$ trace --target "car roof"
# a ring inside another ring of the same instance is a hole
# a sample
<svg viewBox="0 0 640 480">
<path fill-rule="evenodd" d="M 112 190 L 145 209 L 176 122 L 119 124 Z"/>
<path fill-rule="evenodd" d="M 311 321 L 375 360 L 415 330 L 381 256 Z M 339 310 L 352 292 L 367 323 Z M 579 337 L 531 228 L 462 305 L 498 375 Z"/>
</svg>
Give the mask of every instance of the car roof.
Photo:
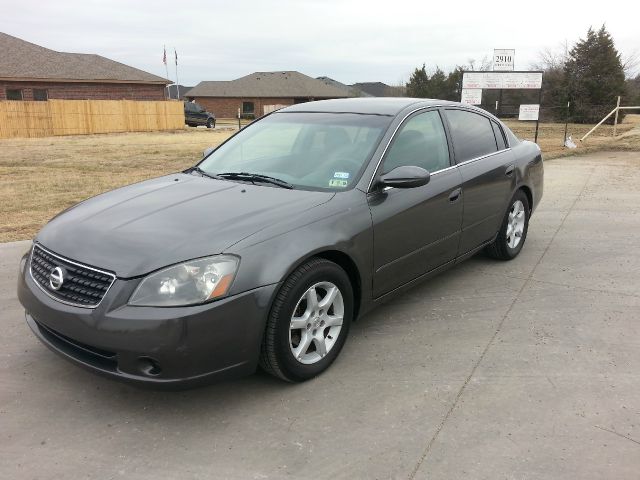
<svg viewBox="0 0 640 480">
<path fill-rule="evenodd" d="M 297 104 L 279 110 L 279 112 L 311 112 L 344 113 L 371 114 L 395 116 L 410 106 L 461 105 L 455 102 L 433 99 L 398 97 L 362 97 L 360 98 L 336 99 L 316 101 Z"/>
</svg>

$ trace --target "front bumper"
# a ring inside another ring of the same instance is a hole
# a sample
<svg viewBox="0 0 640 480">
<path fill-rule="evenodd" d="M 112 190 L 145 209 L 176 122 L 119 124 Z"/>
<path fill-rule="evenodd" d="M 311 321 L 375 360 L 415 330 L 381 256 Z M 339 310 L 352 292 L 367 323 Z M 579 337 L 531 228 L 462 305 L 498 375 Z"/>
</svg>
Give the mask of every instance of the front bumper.
<svg viewBox="0 0 640 480">
<path fill-rule="evenodd" d="M 45 295 L 30 276 L 26 256 L 21 263 L 18 285 L 18 297 L 25 309 L 26 321 L 37 337 L 50 349 L 76 364 L 95 372 L 117 379 L 161 387 L 187 387 L 250 374 L 256 369 L 263 332 L 272 298 L 276 291 L 277 284 L 262 287 L 204 305 L 172 308 L 135 307 L 125 304 L 139 280 L 117 280 L 98 307 L 89 309 L 65 305 Z"/>
</svg>

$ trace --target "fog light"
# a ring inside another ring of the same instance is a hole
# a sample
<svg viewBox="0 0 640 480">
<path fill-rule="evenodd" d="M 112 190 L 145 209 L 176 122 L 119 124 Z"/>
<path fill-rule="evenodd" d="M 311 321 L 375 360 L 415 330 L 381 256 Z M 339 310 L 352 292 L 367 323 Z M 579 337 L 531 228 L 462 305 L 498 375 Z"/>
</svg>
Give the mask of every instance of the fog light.
<svg viewBox="0 0 640 480">
<path fill-rule="evenodd" d="M 162 370 L 160 366 L 159 362 L 152 358 L 148 357 L 139 357 L 138 362 L 138 367 L 140 371 L 144 374 L 148 376 L 157 376 L 161 374 Z"/>
</svg>

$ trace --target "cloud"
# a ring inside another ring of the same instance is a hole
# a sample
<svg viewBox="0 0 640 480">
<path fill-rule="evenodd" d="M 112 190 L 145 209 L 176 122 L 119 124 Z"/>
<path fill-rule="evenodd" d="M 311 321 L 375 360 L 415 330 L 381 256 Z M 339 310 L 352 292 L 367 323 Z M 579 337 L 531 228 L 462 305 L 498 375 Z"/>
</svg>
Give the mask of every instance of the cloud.
<svg viewBox="0 0 640 480">
<path fill-rule="evenodd" d="M 390 2 L 347 0 L 211 1 L 84 1 L 50 2 L 22 0 L 19 9 L 4 9 L 0 25 L 2 31 L 52 49 L 99 54 L 156 74 L 165 75 L 161 48 L 166 43 L 171 62 L 174 47 L 178 50 L 180 81 L 185 84 L 195 84 L 202 80 L 227 80 L 260 70 L 297 70 L 313 76 L 326 75 L 346 83 L 378 80 L 393 84 L 407 79 L 414 68 L 424 63 L 433 69 L 437 65 L 446 70 L 470 60 L 492 55 L 493 48 L 516 48 L 516 68 L 527 69 L 542 48 L 568 40 L 572 43 L 585 34 L 590 25 L 598 26 L 605 22 L 622 52 L 632 53 L 637 46 L 637 32 L 633 15 L 621 15 L 590 6 L 590 2 L 559 2 L 539 1 L 535 4 L 498 0 L 485 4 L 463 0 L 452 3 L 416 1 Z M 175 78 L 175 66 L 170 62 L 169 77 Z"/>
</svg>

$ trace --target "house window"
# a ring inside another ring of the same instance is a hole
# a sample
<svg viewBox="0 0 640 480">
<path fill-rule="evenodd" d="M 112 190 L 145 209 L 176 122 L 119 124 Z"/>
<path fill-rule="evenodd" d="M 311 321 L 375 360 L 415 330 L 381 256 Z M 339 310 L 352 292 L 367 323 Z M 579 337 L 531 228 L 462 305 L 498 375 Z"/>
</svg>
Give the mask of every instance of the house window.
<svg viewBox="0 0 640 480">
<path fill-rule="evenodd" d="M 23 93 L 21 89 L 6 89 L 6 99 L 9 100 L 23 100 Z"/>
<path fill-rule="evenodd" d="M 33 100 L 38 101 L 47 101 L 48 99 L 48 91 L 45 89 L 33 89 Z"/>
<path fill-rule="evenodd" d="M 243 102 L 242 105 L 242 111 L 243 115 L 254 114 L 254 102 Z"/>
</svg>

